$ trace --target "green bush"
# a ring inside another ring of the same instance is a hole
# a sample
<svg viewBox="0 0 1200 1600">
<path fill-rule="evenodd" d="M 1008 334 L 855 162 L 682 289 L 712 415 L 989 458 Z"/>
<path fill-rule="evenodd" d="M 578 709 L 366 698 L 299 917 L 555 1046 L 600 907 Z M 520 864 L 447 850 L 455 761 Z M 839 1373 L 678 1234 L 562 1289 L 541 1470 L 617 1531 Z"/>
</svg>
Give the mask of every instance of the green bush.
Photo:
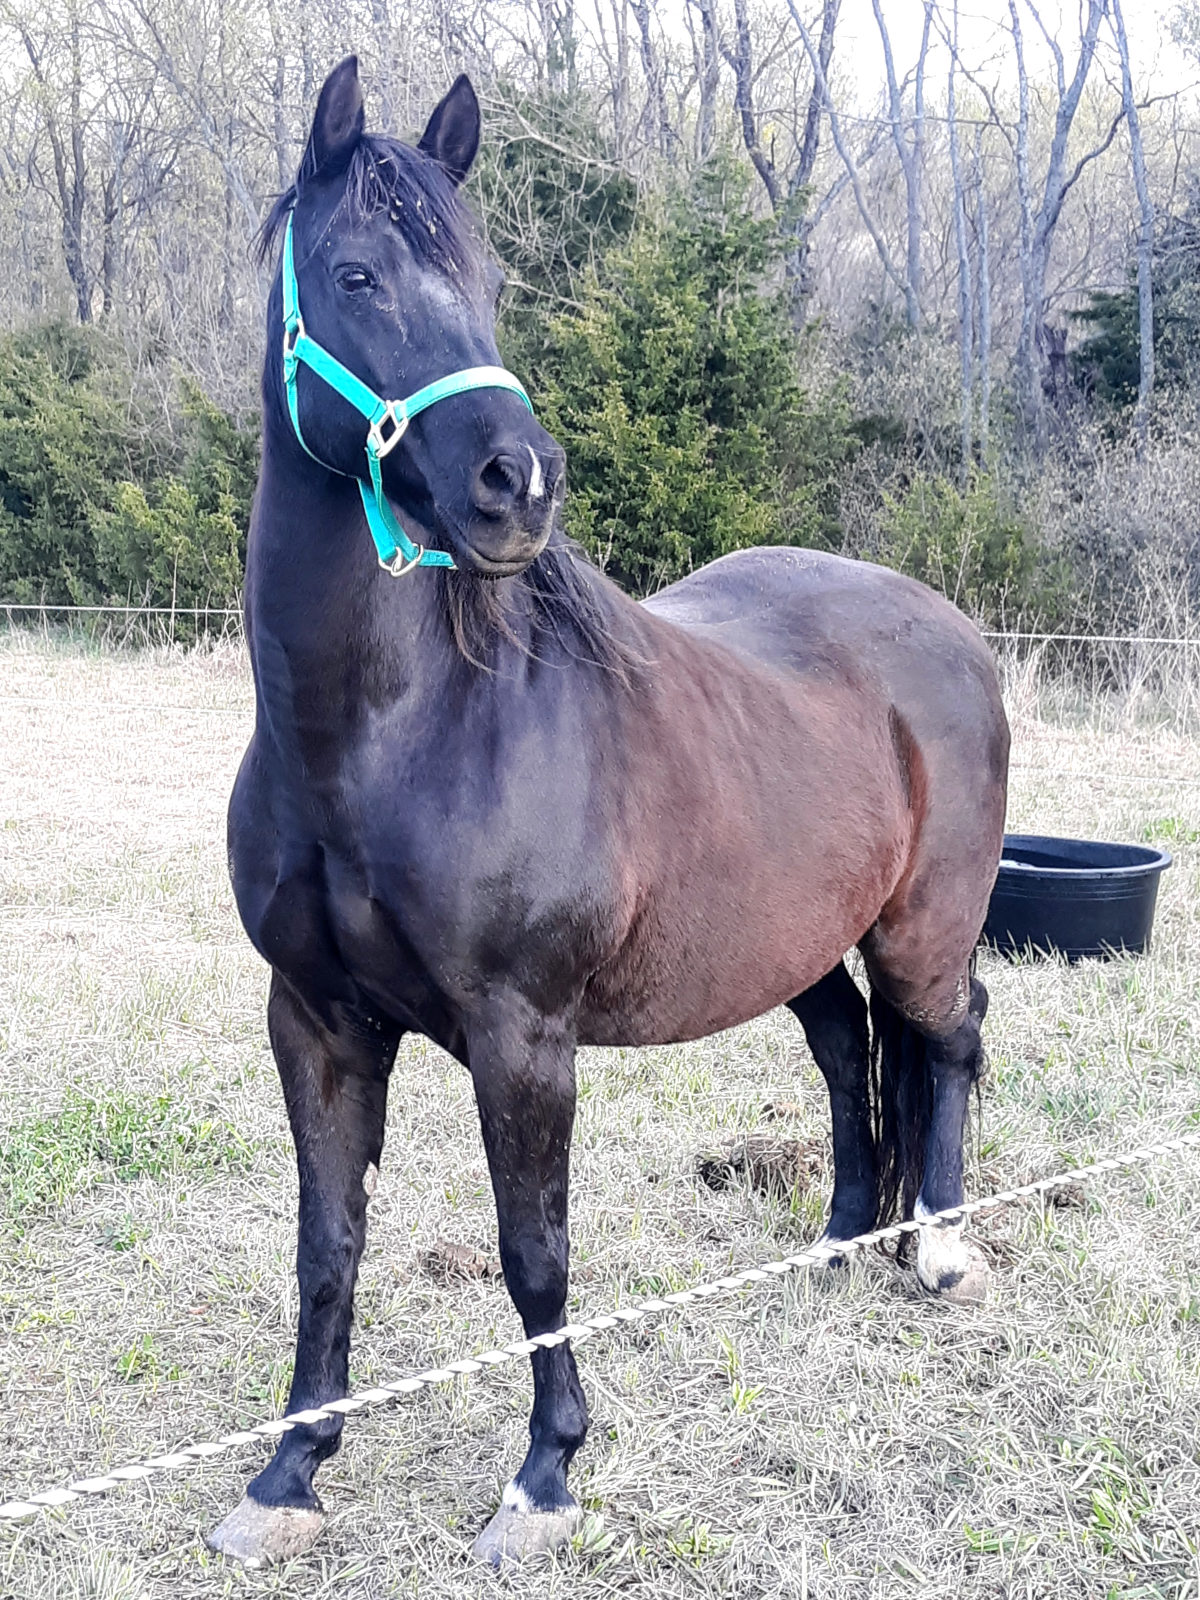
<svg viewBox="0 0 1200 1600">
<path fill-rule="evenodd" d="M 620 583 L 642 594 L 738 547 L 774 542 L 827 544 L 834 540 L 837 472 L 853 446 L 847 407 L 839 396 L 813 403 L 798 383 L 795 339 L 776 277 L 781 242 L 774 221 L 755 219 L 746 208 L 744 180 L 730 168 L 704 173 L 694 189 L 611 251 L 584 286 L 582 308 L 553 318 L 535 375 L 539 414 L 567 451 L 569 466 L 568 528 Z"/>
<path fill-rule="evenodd" d="M 962 489 L 940 474 L 917 473 L 900 496 L 884 493 L 879 546 L 873 553 L 877 560 L 934 587 L 982 623 L 1009 627 L 1022 618 L 1048 623 L 1060 610 L 1062 575 L 1043 553 L 1033 530 L 987 473 L 976 473 Z"/>
<path fill-rule="evenodd" d="M 255 440 L 240 432 L 193 387 L 185 392 L 185 418 L 190 426 L 187 452 L 182 475 L 155 478 L 148 486 L 129 481 L 116 484 L 110 507 L 96 510 L 94 524 L 98 565 L 111 592 L 146 595 L 181 605 L 228 604 L 240 591 L 244 563 L 245 537 L 257 464 Z"/>
<path fill-rule="evenodd" d="M 133 603 L 193 605 L 228 604 L 240 590 L 244 543 L 256 468 L 257 445 L 192 387 L 185 386 L 170 417 L 144 395 L 120 347 L 95 330 L 49 324 L 0 340 L 0 598 L 61 604 Z"/>
<path fill-rule="evenodd" d="M 1181 214 L 1159 219 L 1152 255 L 1153 325 L 1156 386 L 1161 390 L 1177 389 L 1196 382 L 1200 369 L 1200 195 L 1194 195 Z M 1087 305 L 1072 313 L 1073 320 L 1088 332 L 1071 359 L 1072 373 L 1088 394 L 1107 406 L 1125 410 L 1135 405 L 1140 381 L 1140 330 L 1136 264 L 1130 264 L 1127 286 L 1118 291 L 1090 290 Z"/>
</svg>

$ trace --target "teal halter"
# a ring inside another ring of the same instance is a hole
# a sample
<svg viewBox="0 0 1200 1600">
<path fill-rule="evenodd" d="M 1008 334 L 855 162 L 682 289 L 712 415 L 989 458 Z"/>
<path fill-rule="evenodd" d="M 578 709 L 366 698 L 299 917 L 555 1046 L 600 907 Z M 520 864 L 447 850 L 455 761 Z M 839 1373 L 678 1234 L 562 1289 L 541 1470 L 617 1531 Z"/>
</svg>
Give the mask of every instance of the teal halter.
<svg viewBox="0 0 1200 1600">
<path fill-rule="evenodd" d="M 289 411 L 298 442 L 314 460 L 319 460 L 304 441 L 300 425 L 296 381 L 298 364 L 303 362 L 367 419 L 366 453 L 371 486 L 357 479 L 367 523 L 382 567 L 397 578 L 420 566 L 455 567 L 449 552 L 428 549 L 408 539 L 383 491 L 380 461 L 399 443 L 414 416 L 439 401 L 476 388 L 504 388 L 517 394 L 532 413 L 532 404 L 519 379 L 499 366 L 481 366 L 465 369 L 432 382 L 403 400 L 385 400 L 307 334 L 300 310 L 293 247 L 293 214 L 289 214 L 284 239 L 282 270 L 283 312 L 283 373 Z"/>
</svg>

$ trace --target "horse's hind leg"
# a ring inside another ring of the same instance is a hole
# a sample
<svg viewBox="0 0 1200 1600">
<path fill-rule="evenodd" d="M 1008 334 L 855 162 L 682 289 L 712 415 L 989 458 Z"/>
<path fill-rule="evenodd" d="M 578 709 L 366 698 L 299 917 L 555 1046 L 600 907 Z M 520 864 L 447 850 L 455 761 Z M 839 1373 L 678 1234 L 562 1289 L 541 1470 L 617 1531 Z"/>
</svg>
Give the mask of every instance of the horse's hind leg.
<svg viewBox="0 0 1200 1600">
<path fill-rule="evenodd" d="M 987 1008 L 987 992 L 980 980 L 972 979 L 969 1010 L 950 1035 L 927 1040 L 926 1056 L 931 1095 L 928 1132 L 925 1140 L 924 1172 L 914 1208 L 915 1220 L 961 1205 L 963 1198 L 963 1151 L 970 1092 L 981 1073 L 983 1060 L 980 1027 Z M 982 1300 L 986 1292 L 986 1268 L 978 1250 L 965 1239 L 965 1220 L 942 1220 L 917 1230 L 917 1275 L 926 1289 L 962 1304 Z"/>
<path fill-rule="evenodd" d="M 493 1015 L 469 1032 L 467 1050 L 497 1208 L 501 1260 L 508 1289 L 528 1338 L 563 1327 L 568 1278 L 568 1176 L 570 1143 L 575 1106 L 574 1039 L 566 1028 L 538 1015 L 516 997 L 498 1004 Z M 566 1485 L 567 1468 L 587 1432 L 587 1410 L 572 1351 L 566 1344 L 533 1353 L 534 1402 L 530 1423 L 530 1446 L 523 1464 L 503 1492 L 501 1506 L 473 1545 L 473 1554 L 496 1568 L 550 1550 L 569 1538 L 579 1522 L 579 1506 Z"/>
<path fill-rule="evenodd" d="M 365 1237 L 367 1204 L 382 1150 L 387 1082 L 400 1035 L 334 1010 L 321 1021 L 278 973 L 273 978 L 268 1009 L 269 1030 L 296 1146 L 300 1191 L 297 1267 L 300 1296 L 299 1332 L 288 1411 L 316 1408 L 346 1395 L 353 1288 Z M 341 1418 L 296 1427 L 283 1436 L 270 1463 L 250 1484 L 245 1498 L 208 1538 L 209 1546 L 223 1554 L 257 1565 L 297 1556 L 311 1545 L 321 1527 L 324 1512 L 313 1486 L 314 1471 L 340 1446 Z"/>
<path fill-rule="evenodd" d="M 898 986 L 885 980 L 877 967 L 872 969 L 871 1014 L 879 1067 L 882 1114 L 882 1160 L 887 1211 L 896 1197 L 905 1220 L 917 1220 L 963 1204 L 963 1148 L 970 1092 L 982 1072 L 983 1060 L 980 1026 L 988 1004 L 985 986 L 963 971 L 957 981 L 941 981 L 939 1006 L 923 1005 L 909 992 L 902 1007 L 892 998 Z M 948 1300 L 971 1304 L 985 1298 L 987 1269 L 977 1248 L 966 1239 L 964 1221 L 943 1220 L 917 1229 L 917 1273 L 922 1286 Z"/>
<path fill-rule="evenodd" d="M 834 1183 L 830 1217 L 823 1237 L 829 1241 L 846 1240 L 874 1227 L 879 1205 L 876 1143 L 871 1114 L 868 1017 L 866 1001 L 844 965 L 840 964 L 811 988 L 787 1003 L 803 1027 L 812 1056 L 825 1080 L 830 1098 L 834 1159 Z"/>
</svg>

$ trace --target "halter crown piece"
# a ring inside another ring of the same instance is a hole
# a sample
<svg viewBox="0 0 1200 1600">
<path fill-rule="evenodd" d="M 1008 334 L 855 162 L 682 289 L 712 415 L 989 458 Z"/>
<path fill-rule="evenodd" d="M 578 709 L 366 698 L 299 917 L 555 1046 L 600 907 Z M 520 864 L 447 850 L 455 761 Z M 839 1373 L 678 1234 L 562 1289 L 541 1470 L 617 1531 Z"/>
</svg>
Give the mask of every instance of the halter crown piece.
<svg viewBox="0 0 1200 1600">
<path fill-rule="evenodd" d="M 312 458 L 328 468 L 306 444 L 300 427 L 296 381 L 298 365 L 303 362 L 366 418 L 368 425 L 365 446 L 370 483 L 357 479 L 368 527 L 376 547 L 380 565 L 393 576 L 400 577 L 420 566 L 454 568 L 455 564 L 449 552 L 427 549 L 407 537 L 383 491 L 380 462 L 401 440 L 414 416 L 441 400 L 475 389 L 502 388 L 516 393 L 532 413 L 533 407 L 523 386 L 515 376 L 499 366 L 481 366 L 464 369 L 437 380 L 401 400 L 384 400 L 307 333 L 300 310 L 293 247 L 293 214 L 289 213 L 284 240 L 282 268 L 283 316 L 283 374 L 290 417 L 298 442 Z"/>
</svg>

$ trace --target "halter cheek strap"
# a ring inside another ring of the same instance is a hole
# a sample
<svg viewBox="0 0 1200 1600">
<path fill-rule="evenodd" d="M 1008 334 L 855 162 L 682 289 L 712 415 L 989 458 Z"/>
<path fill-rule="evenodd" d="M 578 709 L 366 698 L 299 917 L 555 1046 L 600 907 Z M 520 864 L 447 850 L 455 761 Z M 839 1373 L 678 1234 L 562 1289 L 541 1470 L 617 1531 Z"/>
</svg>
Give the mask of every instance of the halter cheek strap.
<svg viewBox="0 0 1200 1600">
<path fill-rule="evenodd" d="M 370 484 L 357 479 L 367 522 L 382 568 L 399 578 L 419 566 L 455 567 L 449 552 L 428 549 L 407 537 L 383 491 L 380 462 L 401 440 L 413 417 L 441 400 L 475 389 L 500 388 L 516 393 L 532 413 L 530 398 L 517 378 L 499 366 L 480 366 L 461 370 L 430 383 L 403 400 L 385 400 L 307 334 L 300 310 L 293 246 L 293 214 L 289 213 L 284 239 L 282 269 L 283 313 L 283 375 L 289 413 L 297 440 L 314 460 L 320 461 L 305 441 L 300 427 L 296 378 L 299 364 L 304 363 L 364 417 L 368 423 L 365 447 Z"/>
</svg>

